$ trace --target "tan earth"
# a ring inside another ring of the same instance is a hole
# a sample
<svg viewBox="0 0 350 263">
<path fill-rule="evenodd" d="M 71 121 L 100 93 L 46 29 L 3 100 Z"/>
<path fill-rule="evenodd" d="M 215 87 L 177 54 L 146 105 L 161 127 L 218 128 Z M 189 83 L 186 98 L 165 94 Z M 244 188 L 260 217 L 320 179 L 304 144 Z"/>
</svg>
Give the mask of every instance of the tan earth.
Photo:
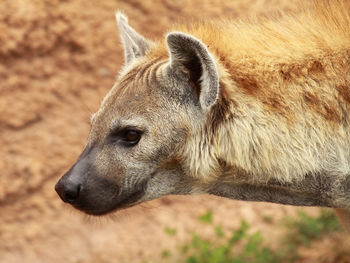
<svg viewBox="0 0 350 263">
<path fill-rule="evenodd" d="M 288 0 L 196 0 L 186 1 L 156 0 L 152 1 L 132 0 L 127 1 L 115 0 L 93 1 L 75 0 L 1 0 L 0 5 L 0 263 L 51 262 L 66 262 L 70 263 L 87 262 L 161 262 L 160 252 L 165 248 L 175 252 L 177 247 L 190 237 L 187 233 L 194 230 L 209 235 L 196 218 L 209 209 L 213 211 L 215 221 L 230 230 L 238 227 L 242 219 L 250 223 L 253 229 L 262 231 L 267 241 L 273 245 L 279 244 L 278 237 L 284 232 L 280 220 L 286 216 L 295 214 L 297 208 L 264 203 L 253 203 L 233 201 L 211 196 L 187 197 L 167 197 L 144 205 L 119 212 L 110 217 L 96 218 L 88 217 L 63 204 L 54 191 L 54 183 L 75 161 L 83 147 L 89 131 L 89 117 L 97 108 L 104 95 L 113 84 L 116 74 L 124 61 L 114 18 L 114 10 L 121 9 L 128 15 L 130 23 L 140 32 L 150 38 L 158 37 L 171 23 L 199 19 L 229 17 L 237 18 L 260 14 L 269 14 L 275 10 L 296 10 L 296 1 Z M 350 262 L 345 259 L 334 258 L 333 249 L 343 247 L 350 250 L 349 240 L 344 233 L 324 239 L 302 252 L 303 256 L 300 262 Z M 165 227 L 178 228 L 178 234 L 173 238 L 165 234 Z M 306 211 L 316 214 L 319 209 L 311 208 Z M 272 217 L 272 223 L 262 219 Z"/>
</svg>

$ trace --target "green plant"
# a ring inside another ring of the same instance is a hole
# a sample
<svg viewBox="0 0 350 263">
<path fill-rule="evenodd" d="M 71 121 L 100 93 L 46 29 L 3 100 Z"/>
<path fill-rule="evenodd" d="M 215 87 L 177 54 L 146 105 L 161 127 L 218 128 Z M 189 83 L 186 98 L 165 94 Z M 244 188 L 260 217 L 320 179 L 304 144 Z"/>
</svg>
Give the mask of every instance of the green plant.
<svg viewBox="0 0 350 263">
<path fill-rule="evenodd" d="M 259 232 L 249 233 L 249 225 L 243 220 L 240 227 L 228 235 L 220 225 L 213 226 L 213 216 L 211 211 L 208 211 L 198 217 L 199 221 L 203 224 L 213 228 L 216 238 L 212 239 L 206 239 L 193 232 L 191 241 L 182 247 L 182 252 L 184 256 L 184 262 L 189 263 L 244 263 L 248 262 L 255 263 L 279 263 L 282 255 L 270 249 L 264 244 L 262 236 Z M 174 229 L 166 228 L 166 233 L 172 235 L 177 232 Z M 162 256 L 164 259 L 164 254 L 162 251 Z M 168 252 L 166 256 L 171 255 Z"/>
<path fill-rule="evenodd" d="M 170 257 L 171 254 L 169 250 L 163 250 L 161 254 L 162 258 L 166 258 Z"/>
<path fill-rule="evenodd" d="M 309 216 L 305 212 L 301 211 L 298 212 L 298 217 L 295 219 L 287 219 L 286 221 L 288 226 L 290 230 L 287 236 L 289 243 L 296 245 L 302 245 L 309 246 L 312 240 L 320 238 L 323 235 L 332 232 L 341 230 L 342 228 L 334 213 L 328 210 L 322 209 L 320 215 L 315 217 Z"/>
<path fill-rule="evenodd" d="M 296 219 L 286 219 L 286 225 L 288 228 L 284 241 L 280 246 L 275 249 L 270 248 L 266 245 L 260 232 L 255 232 L 251 233 L 249 224 L 242 220 L 240 227 L 229 233 L 220 225 L 214 225 L 213 220 L 213 213 L 208 211 L 198 217 L 199 222 L 205 227 L 213 229 L 214 238 L 207 239 L 196 233 L 192 233 L 192 239 L 181 247 L 183 258 L 181 262 L 192 263 L 294 263 L 298 261 L 300 257 L 298 251 L 300 247 L 307 246 L 315 239 L 317 239 L 328 233 L 340 230 L 341 227 L 334 213 L 328 210 L 321 210 L 320 215 L 315 217 L 310 216 L 300 210 Z M 165 231 L 169 236 L 173 236 L 177 233 L 176 229 L 167 227 Z M 161 254 L 163 259 L 173 257 L 169 250 L 163 250 Z M 272 217 L 263 217 L 264 221 L 269 223 L 273 221 Z"/>
<path fill-rule="evenodd" d="M 195 234 L 193 235 L 191 244 L 186 254 L 187 258 L 186 263 L 243 263 L 247 262 L 256 263 L 267 263 L 280 262 L 280 256 L 275 252 L 270 249 L 263 244 L 263 239 L 260 233 L 256 232 L 251 234 L 248 234 L 249 226 L 244 220 L 238 229 L 232 232 L 229 238 L 225 238 L 223 232 L 219 230 L 222 227 L 218 226 L 215 229 L 216 235 L 219 240 L 207 240 L 202 238 Z"/>
<path fill-rule="evenodd" d="M 175 228 L 166 227 L 165 230 L 165 231 L 168 235 L 172 236 L 176 235 L 177 231 Z"/>
<path fill-rule="evenodd" d="M 211 224 L 213 219 L 212 220 L 213 215 L 212 217 L 212 212 L 210 211 L 208 211 L 202 215 L 199 216 L 199 221 L 203 223 L 210 224 Z"/>
</svg>

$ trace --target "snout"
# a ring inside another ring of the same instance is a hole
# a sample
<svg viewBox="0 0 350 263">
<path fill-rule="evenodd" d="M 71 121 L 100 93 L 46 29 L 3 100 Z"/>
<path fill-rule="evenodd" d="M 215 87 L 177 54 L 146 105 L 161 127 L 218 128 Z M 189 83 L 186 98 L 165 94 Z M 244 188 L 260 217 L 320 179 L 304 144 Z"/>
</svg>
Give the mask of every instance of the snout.
<svg viewBox="0 0 350 263">
<path fill-rule="evenodd" d="M 81 192 L 82 184 L 81 182 L 75 182 L 64 177 L 63 177 L 55 184 L 55 189 L 58 194 L 63 201 L 67 203 L 74 204 L 76 203 L 79 198 L 80 192 Z"/>
<path fill-rule="evenodd" d="M 78 209 L 89 214 L 99 215 L 108 212 L 113 209 L 118 200 L 119 187 L 116 183 L 103 176 L 98 175 L 91 165 L 86 165 L 86 162 L 79 161 L 55 184 L 55 189 L 57 193 L 64 202 L 69 204 Z"/>
<path fill-rule="evenodd" d="M 109 212 L 119 207 L 120 203 L 120 189 L 117 182 L 99 174 L 89 160 L 85 158 L 82 158 L 63 176 L 59 180 L 55 185 L 55 189 L 57 193 L 63 201 L 84 212 L 93 215 L 101 215 Z"/>
<path fill-rule="evenodd" d="M 104 172 L 109 169 L 98 170 L 95 164 L 95 155 L 97 150 L 85 149 L 78 160 L 68 172 L 62 176 L 55 186 L 55 190 L 63 201 L 70 204 L 74 207 L 88 214 L 95 215 L 102 215 L 137 202 L 144 194 L 146 182 L 140 182 L 136 185 L 122 183 L 120 177 Z M 123 185 L 127 185 L 130 187 L 123 187 Z M 118 175 L 118 171 L 114 173 Z"/>
</svg>

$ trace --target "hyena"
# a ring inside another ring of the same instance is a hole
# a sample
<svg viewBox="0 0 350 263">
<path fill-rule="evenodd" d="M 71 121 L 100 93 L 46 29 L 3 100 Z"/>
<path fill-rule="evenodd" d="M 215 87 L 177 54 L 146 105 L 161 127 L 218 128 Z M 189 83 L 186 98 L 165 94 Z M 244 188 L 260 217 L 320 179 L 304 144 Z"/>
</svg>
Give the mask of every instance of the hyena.
<svg viewBox="0 0 350 263">
<path fill-rule="evenodd" d="M 262 201 L 301 206 L 320 206 L 336 208 L 344 221 L 349 225 L 350 195 L 350 1 L 331 0 L 315 2 L 313 7 L 296 14 L 279 15 L 272 19 L 264 18 L 244 22 L 224 21 L 211 21 L 175 26 L 160 40 L 152 41 L 143 37 L 130 26 L 125 15 L 117 12 L 116 17 L 125 58 L 125 63 L 115 84 L 104 99 L 99 109 L 91 118 L 91 129 L 86 146 L 76 163 L 56 184 L 56 190 L 63 201 L 89 214 L 100 215 L 170 194 L 211 194 L 233 199 L 252 201 Z"/>
</svg>

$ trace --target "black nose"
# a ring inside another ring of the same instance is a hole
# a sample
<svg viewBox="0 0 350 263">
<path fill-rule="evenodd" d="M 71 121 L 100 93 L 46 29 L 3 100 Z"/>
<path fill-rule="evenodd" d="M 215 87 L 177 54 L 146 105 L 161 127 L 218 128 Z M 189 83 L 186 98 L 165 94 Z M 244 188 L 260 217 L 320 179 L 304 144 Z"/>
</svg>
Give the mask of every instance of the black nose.
<svg viewBox="0 0 350 263">
<path fill-rule="evenodd" d="M 78 199 L 81 188 L 81 184 L 74 182 L 70 180 L 66 180 L 63 178 L 61 178 L 57 183 L 55 186 L 55 189 L 56 191 L 63 201 L 72 204 L 74 204 L 76 201 Z"/>
</svg>

